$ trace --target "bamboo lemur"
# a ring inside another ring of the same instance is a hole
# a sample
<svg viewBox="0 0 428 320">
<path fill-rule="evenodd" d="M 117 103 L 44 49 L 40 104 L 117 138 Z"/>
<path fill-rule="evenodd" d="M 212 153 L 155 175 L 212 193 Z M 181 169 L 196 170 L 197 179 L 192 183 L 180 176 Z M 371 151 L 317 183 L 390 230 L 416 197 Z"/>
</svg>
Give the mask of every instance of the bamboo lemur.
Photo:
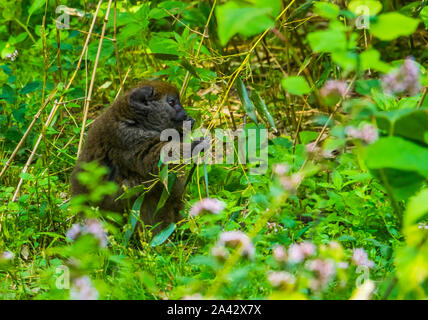
<svg viewBox="0 0 428 320">
<path fill-rule="evenodd" d="M 87 192 L 86 188 L 80 184 L 77 178 L 81 163 L 95 161 L 109 168 L 107 179 L 116 183 L 120 190 L 117 194 L 106 197 L 98 204 L 101 210 L 105 210 L 122 213 L 128 209 L 133 200 L 114 200 L 122 193 L 121 186 L 131 187 L 142 184 L 158 176 L 159 170 L 159 162 L 161 149 L 166 142 L 160 140 L 161 130 L 173 128 L 179 129 L 183 125 L 183 121 L 191 121 L 192 126 L 195 120 L 188 116 L 181 105 L 177 89 L 168 83 L 160 81 L 145 81 L 122 95 L 94 121 L 88 133 L 86 141 L 72 174 L 71 183 L 71 196 Z M 179 211 L 183 206 L 182 198 L 185 187 L 185 177 L 178 176 L 167 201 L 161 210 L 154 216 L 155 211 L 164 187 L 159 181 L 145 196 L 141 209 L 141 218 L 146 225 L 154 225 L 160 222 L 157 232 L 161 230 L 172 222 L 177 221 Z"/>
</svg>

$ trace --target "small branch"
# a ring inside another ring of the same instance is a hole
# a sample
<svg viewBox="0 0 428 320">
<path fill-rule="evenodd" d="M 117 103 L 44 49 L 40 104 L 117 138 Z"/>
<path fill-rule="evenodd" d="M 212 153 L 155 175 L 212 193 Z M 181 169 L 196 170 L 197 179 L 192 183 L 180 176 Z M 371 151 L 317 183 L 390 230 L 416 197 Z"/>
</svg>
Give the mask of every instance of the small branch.
<svg viewBox="0 0 428 320">
<path fill-rule="evenodd" d="M 89 88 L 88 94 L 84 107 L 84 111 L 82 123 L 82 127 L 81 129 L 77 156 L 79 156 L 83 145 L 83 139 L 89 106 L 91 100 L 96 73 L 103 41 L 104 36 L 107 22 L 108 22 L 108 19 L 112 2 L 112 0 L 109 0 L 109 1 L 104 21 L 102 28 L 101 37 L 99 43 L 96 59 L 94 65 L 92 76 Z"/>
</svg>

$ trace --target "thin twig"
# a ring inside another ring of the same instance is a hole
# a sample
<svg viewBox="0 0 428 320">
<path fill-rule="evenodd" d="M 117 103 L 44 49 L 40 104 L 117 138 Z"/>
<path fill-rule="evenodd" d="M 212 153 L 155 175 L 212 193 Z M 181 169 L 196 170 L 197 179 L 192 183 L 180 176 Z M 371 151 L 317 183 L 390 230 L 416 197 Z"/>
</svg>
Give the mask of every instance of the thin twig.
<svg viewBox="0 0 428 320">
<path fill-rule="evenodd" d="M 51 123 L 52 120 L 58 109 L 58 107 L 64 98 L 64 94 L 62 94 L 58 101 L 56 101 L 51 111 L 52 116 L 53 117 L 49 116 L 43 128 L 29 158 L 28 158 L 26 166 L 21 172 L 25 173 L 28 168 L 27 164 L 29 165 L 33 159 L 34 155 L 37 150 L 45 130 Z M 103 0 L 100 0 L 96 9 L 90 28 L 89 32 L 87 37 L 80 57 L 75 70 L 65 89 L 66 92 L 70 88 L 73 81 L 80 67 L 81 61 L 82 63 L 83 56 L 87 49 L 89 42 L 90 37 L 100 8 Z M 14 152 L 16 154 L 23 142 L 24 138 L 29 132 L 32 127 L 33 126 L 29 127 Z M 16 190 L 12 200 L 13 201 L 15 200 L 20 188 L 22 184 L 23 179 L 21 178 L 19 182 Z M 56 87 L 54 91 L 50 97 L 52 98 L 57 89 Z M 33 119 L 34 123 L 36 121 Z M 46 104 L 47 105 L 49 98 Z"/>
<path fill-rule="evenodd" d="M 98 63 L 101 50 L 106 27 L 112 2 L 112 0 L 109 0 L 109 1 L 104 21 L 102 28 L 101 36 L 95 61 L 88 93 L 86 101 L 84 107 L 84 111 L 80 136 L 77 155 L 78 157 L 80 153 L 83 145 L 83 136 L 84 134 L 86 121 L 93 90 Z"/>
</svg>

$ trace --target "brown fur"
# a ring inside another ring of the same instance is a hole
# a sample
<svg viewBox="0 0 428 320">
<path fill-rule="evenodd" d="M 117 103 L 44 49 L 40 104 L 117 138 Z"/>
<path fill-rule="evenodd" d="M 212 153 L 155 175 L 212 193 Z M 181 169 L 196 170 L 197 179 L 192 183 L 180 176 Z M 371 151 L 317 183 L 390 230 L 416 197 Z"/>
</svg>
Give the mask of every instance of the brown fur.
<svg viewBox="0 0 428 320">
<path fill-rule="evenodd" d="M 185 113 L 179 101 L 177 89 L 169 84 L 161 81 L 146 81 L 121 96 L 94 121 L 88 133 L 85 144 L 72 175 L 71 184 L 72 196 L 86 192 L 85 187 L 81 185 L 77 179 L 77 173 L 81 171 L 80 163 L 94 161 L 109 168 L 107 179 L 116 183 L 120 190 L 117 194 L 104 198 L 102 202 L 98 204 L 100 209 L 122 213 L 129 209 L 136 197 L 129 200 L 114 201 L 122 192 L 122 186 L 129 188 L 140 184 L 151 185 L 146 182 L 158 177 L 159 171 L 158 165 L 162 146 L 167 142 L 160 142 L 160 134 L 162 130 L 170 128 L 179 128 L 184 120 L 193 120 Z M 155 230 L 160 231 L 170 223 L 178 220 L 178 211 L 183 208 L 182 198 L 185 186 L 185 177 L 178 176 L 170 195 L 163 208 L 154 216 L 155 211 L 164 187 L 159 181 L 145 196 L 141 209 L 141 218 L 146 225 L 154 225 L 160 222 L 160 226 Z M 173 107 L 167 103 L 172 99 L 177 102 Z"/>
</svg>

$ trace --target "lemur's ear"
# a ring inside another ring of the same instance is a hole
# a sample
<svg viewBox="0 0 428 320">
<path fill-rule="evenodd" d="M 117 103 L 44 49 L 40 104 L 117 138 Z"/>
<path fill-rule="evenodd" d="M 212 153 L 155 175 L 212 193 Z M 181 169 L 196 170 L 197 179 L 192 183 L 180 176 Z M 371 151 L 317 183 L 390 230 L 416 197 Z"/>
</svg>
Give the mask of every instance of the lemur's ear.
<svg viewBox="0 0 428 320">
<path fill-rule="evenodd" d="M 151 85 L 147 85 L 140 88 L 137 88 L 132 91 L 129 96 L 129 102 L 130 106 L 137 107 L 146 105 L 148 101 L 152 100 L 154 96 L 154 89 Z"/>
</svg>

